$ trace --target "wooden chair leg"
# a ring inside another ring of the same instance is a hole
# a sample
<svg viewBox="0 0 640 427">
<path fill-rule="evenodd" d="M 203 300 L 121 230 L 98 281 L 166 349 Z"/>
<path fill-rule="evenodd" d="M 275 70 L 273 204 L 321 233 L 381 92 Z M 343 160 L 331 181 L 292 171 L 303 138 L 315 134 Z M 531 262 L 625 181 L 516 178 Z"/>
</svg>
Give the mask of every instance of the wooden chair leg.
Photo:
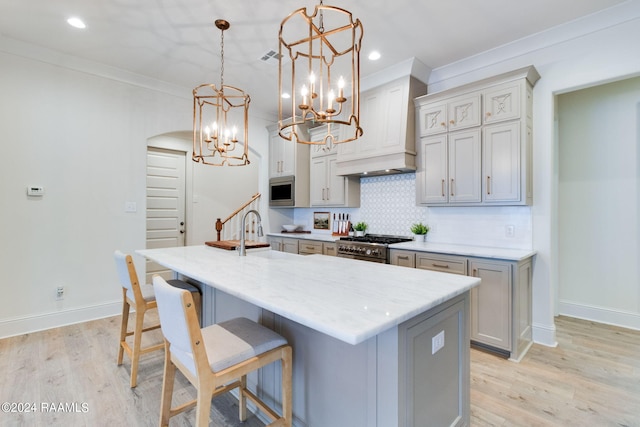
<svg viewBox="0 0 640 427">
<path fill-rule="evenodd" d="M 137 378 L 138 366 L 141 350 L 141 343 L 144 318 L 145 311 L 142 309 L 136 309 L 136 315 L 135 328 L 133 336 L 133 345 L 131 361 L 131 374 L 130 387 L 132 388 L 136 387 L 137 383 Z"/>
<path fill-rule="evenodd" d="M 211 407 L 212 394 L 213 390 L 208 387 L 198 387 L 197 391 L 196 422 L 196 427 L 208 427 Z"/>
<path fill-rule="evenodd" d="M 127 334 L 128 322 L 129 318 L 130 306 L 125 297 L 123 300 L 122 316 L 119 346 L 117 362 L 117 365 L 121 365 L 123 361 L 124 347 L 124 343 L 126 339 Z"/>
<path fill-rule="evenodd" d="M 176 367 L 171 360 L 171 356 L 169 350 L 169 345 L 165 341 L 165 361 L 162 391 L 160 414 L 160 427 L 169 427 L 169 420 L 171 416 L 171 408 L 173 391 L 176 371 Z"/>
<path fill-rule="evenodd" d="M 245 391 L 247 383 L 246 374 L 240 378 L 240 386 L 238 387 L 239 411 L 239 420 L 243 422 L 246 421 L 247 416 L 246 399 Z"/>
<path fill-rule="evenodd" d="M 283 357 L 281 361 L 282 369 L 282 413 L 286 427 L 291 427 L 293 415 L 292 414 L 292 347 L 286 347 L 283 351 Z"/>
</svg>

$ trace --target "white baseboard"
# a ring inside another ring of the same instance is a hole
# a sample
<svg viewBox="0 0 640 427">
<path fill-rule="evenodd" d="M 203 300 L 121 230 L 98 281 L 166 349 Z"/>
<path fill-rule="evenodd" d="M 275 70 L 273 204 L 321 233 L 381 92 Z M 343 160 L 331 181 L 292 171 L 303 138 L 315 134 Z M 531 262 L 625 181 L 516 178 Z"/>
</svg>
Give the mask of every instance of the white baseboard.
<svg viewBox="0 0 640 427">
<path fill-rule="evenodd" d="M 550 325 L 552 326 L 533 323 L 532 326 L 532 336 L 533 342 L 539 344 L 544 345 L 548 347 L 557 347 L 556 333 L 556 329 L 554 324 Z"/>
<path fill-rule="evenodd" d="M 115 301 L 102 304 L 77 308 L 56 312 L 10 319 L 0 320 L 0 338 L 5 338 L 44 330 L 83 322 L 112 316 L 121 314 L 122 308 L 122 301 Z"/>
<path fill-rule="evenodd" d="M 559 314 L 592 321 L 636 330 L 640 330 L 640 313 L 630 312 L 601 307 L 592 306 L 565 301 L 559 301 Z"/>
</svg>

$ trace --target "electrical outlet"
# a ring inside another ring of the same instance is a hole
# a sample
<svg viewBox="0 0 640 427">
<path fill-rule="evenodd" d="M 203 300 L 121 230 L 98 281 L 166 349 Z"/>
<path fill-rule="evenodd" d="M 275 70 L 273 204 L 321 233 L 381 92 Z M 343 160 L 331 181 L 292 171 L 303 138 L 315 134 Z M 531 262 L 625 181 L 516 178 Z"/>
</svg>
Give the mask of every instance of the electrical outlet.
<svg viewBox="0 0 640 427">
<path fill-rule="evenodd" d="M 64 299 L 64 296 L 65 290 L 63 286 L 58 286 L 56 289 L 56 300 L 60 300 Z"/>
<path fill-rule="evenodd" d="M 438 351 L 444 347 L 445 339 L 445 335 L 444 330 L 433 337 L 432 338 L 432 354 L 434 354 Z"/>
<path fill-rule="evenodd" d="M 506 225 L 505 230 L 505 236 L 509 238 L 510 238 L 514 237 L 515 233 L 515 226 L 513 225 Z"/>
</svg>

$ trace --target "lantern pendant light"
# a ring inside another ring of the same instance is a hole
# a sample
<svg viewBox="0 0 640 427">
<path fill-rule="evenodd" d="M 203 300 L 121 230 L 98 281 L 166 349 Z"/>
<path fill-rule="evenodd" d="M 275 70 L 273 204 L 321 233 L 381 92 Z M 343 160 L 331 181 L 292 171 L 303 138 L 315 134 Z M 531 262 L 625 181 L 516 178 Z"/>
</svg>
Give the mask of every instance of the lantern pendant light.
<svg viewBox="0 0 640 427">
<path fill-rule="evenodd" d="M 224 84 L 224 31 L 230 28 L 230 22 L 218 18 L 215 22 L 216 27 L 221 30 L 221 61 L 220 84 L 217 88 L 214 84 L 204 84 L 197 87 L 193 90 L 193 150 L 192 159 L 196 162 L 217 166 L 241 166 L 249 164 L 248 153 L 248 111 L 250 100 L 250 96 L 240 89 Z"/>
<path fill-rule="evenodd" d="M 331 145 L 353 141 L 362 135 L 363 130 L 360 126 L 359 106 L 360 90 L 360 54 L 363 31 L 362 23 L 346 10 L 332 6 L 325 6 L 321 0 L 311 15 L 307 15 L 306 8 L 297 9 L 282 21 L 279 34 L 279 132 L 281 137 L 298 143 Z M 299 131 L 298 124 L 310 127 L 327 124 L 327 132 L 317 140 L 311 141 L 309 136 Z"/>
</svg>

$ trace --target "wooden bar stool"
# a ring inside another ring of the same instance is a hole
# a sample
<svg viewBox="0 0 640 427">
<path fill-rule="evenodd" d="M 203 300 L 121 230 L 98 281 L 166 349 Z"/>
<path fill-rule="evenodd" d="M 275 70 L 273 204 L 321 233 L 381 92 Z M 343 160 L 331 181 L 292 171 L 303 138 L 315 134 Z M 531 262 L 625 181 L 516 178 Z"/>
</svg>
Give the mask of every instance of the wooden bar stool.
<svg viewBox="0 0 640 427">
<path fill-rule="evenodd" d="M 169 418 L 196 405 L 196 427 L 208 427 L 212 398 L 235 388 L 239 388 L 239 417 L 241 421 L 246 421 L 246 398 L 250 399 L 257 407 L 274 421 L 270 426 L 292 426 L 292 350 L 285 338 L 273 331 L 246 318 L 237 318 L 201 329 L 196 317 L 196 313 L 192 298 L 188 292 L 172 287 L 159 276 L 155 275 L 153 279 L 162 329 L 165 340 L 165 365 L 162 392 L 160 426 L 169 426 Z M 279 360 L 282 367 L 282 417 L 246 388 L 246 374 Z M 171 407 L 176 366 L 197 389 L 197 399 L 175 408 Z"/>
<path fill-rule="evenodd" d="M 132 257 L 117 250 L 114 254 L 119 280 L 122 286 L 123 298 L 122 320 L 117 364 L 121 365 L 123 361 L 123 355 L 125 351 L 131 360 L 131 372 L 130 387 L 137 387 L 137 375 L 139 359 L 142 354 L 162 349 L 164 345 L 160 343 L 143 348 L 141 345 L 142 333 L 160 328 L 158 323 L 143 329 L 145 313 L 149 310 L 157 307 L 153 286 L 148 284 L 140 285 Z M 200 304 L 200 292 L 195 286 L 180 280 L 170 280 L 171 285 L 189 291 L 193 296 L 199 310 Z M 135 325 L 133 331 L 128 331 L 129 316 L 131 307 L 135 308 Z M 125 338 L 133 335 L 133 347 L 129 345 Z"/>
</svg>

